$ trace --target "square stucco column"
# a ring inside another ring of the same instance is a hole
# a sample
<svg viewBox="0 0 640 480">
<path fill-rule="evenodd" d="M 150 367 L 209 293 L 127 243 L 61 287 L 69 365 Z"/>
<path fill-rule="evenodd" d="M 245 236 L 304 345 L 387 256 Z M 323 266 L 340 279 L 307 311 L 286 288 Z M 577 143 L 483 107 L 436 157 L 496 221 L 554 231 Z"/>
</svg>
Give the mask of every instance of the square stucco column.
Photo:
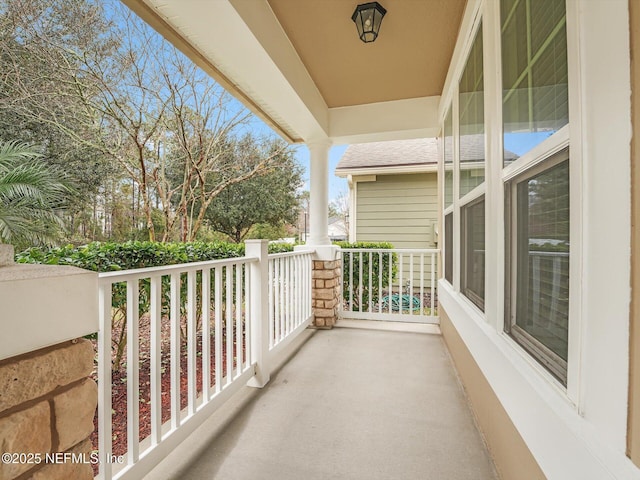
<svg viewBox="0 0 640 480">
<path fill-rule="evenodd" d="M 0 245 L 0 316 L 3 332 L 0 336 L 0 454 L 4 454 L 0 463 L 0 480 L 8 480 L 28 478 L 35 480 L 53 479 L 92 480 L 91 456 L 92 446 L 89 438 L 94 429 L 93 420 L 97 402 L 97 385 L 90 377 L 94 367 L 94 350 L 90 341 L 80 337 L 98 330 L 97 301 L 97 274 L 70 267 L 13 264 L 13 249 L 6 245 Z"/>
</svg>

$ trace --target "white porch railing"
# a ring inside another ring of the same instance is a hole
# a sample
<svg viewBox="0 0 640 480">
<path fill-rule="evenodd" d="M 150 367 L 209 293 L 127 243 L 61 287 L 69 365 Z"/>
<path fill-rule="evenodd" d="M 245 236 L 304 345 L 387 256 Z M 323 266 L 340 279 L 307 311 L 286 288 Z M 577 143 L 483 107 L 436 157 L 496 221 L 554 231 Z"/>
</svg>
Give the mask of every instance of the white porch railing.
<svg viewBox="0 0 640 480">
<path fill-rule="evenodd" d="M 343 295 L 340 314 L 341 318 L 432 323 L 438 323 L 436 290 L 437 268 L 437 256 L 440 250 L 434 249 L 348 249 L 342 249 Z"/>
<path fill-rule="evenodd" d="M 286 253 L 269 255 L 269 340 L 269 347 L 271 351 L 278 351 L 288 344 L 298 331 L 307 327 L 313 319 L 312 302 L 312 251 Z"/>
<path fill-rule="evenodd" d="M 122 464 L 101 461 L 97 478 L 107 480 L 140 478 L 147 473 L 234 393 L 246 383 L 260 387 L 268 380 L 270 359 L 304 329 L 311 321 L 311 285 L 312 251 L 266 256 L 266 243 L 247 244 L 247 257 L 116 272 L 101 273 L 99 277 L 100 329 L 98 337 L 98 447 L 101 460 L 123 455 L 127 458 Z M 115 324 L 126 331 L 126 376 L 121 377 L 126 384 L 126 411 L 112 411 L 112 323 L 117 315 Z M 114 452 L 112 426 L 116 417 L 126 418 L 126 450 Z M 141 364 L 145 366 L 149 381 L 140 385 Z"/>
</svg>

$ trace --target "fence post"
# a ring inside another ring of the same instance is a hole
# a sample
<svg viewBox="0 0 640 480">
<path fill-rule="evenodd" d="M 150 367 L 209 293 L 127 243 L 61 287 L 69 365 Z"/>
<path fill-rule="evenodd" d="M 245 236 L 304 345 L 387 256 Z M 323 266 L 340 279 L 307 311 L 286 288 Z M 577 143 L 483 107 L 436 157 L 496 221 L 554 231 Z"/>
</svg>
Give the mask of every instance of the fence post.
<svg viewBox="0 0 640 480">
<path fill-rule="evenodd" d="M 269 382 L 270 376 L 269 353 L 269 326 L 268 303 L 268 240 L 247 240 L 245 253 L 246 257 L 257 257 L 259 262 L 252 262 L 250 269 L 250 324 L 251 340 L 250 344 L 252 361 L 256 364 L 255 376 L 249 380 L 248 386 L 261 388 Z"/>
</svg>

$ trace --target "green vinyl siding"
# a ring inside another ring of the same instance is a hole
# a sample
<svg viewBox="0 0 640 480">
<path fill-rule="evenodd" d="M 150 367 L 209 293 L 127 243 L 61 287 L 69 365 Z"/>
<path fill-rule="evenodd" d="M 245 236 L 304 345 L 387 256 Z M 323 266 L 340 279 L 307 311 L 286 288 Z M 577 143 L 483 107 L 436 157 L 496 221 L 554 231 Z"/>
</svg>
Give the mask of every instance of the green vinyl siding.
<svg viewBox="0 0 640 480">
<path fill-rule="evenodd" d="M 396 248 L 436 248 L 433 226 L 437 220 L 437 188 L 436 173 L 425 173 L 421 174 L 378 175 L 375 182 L 357 182 L 356 228 L 356 241 L 369 241 L 373 242 L 384 241 L 392 243 Z"/>
<path fill-rule="evenodd" d="M 434 236 L 437 219 L 437 173 L 387 175 L 378 175 L 375 182 L 357 182 L 356 221 L 356 241 L 371 242 L 390 242 L 397 248 L 437 248 L 437 240 Z M 409 280 L 409 260 L 408 255 L 403 262 L 403 285 Z M 419 281 L 419 258 L 414 256 L 414 285 Z M 429 265 L 426 264 L 425 285 L 429 285 Z"/>
</svg>

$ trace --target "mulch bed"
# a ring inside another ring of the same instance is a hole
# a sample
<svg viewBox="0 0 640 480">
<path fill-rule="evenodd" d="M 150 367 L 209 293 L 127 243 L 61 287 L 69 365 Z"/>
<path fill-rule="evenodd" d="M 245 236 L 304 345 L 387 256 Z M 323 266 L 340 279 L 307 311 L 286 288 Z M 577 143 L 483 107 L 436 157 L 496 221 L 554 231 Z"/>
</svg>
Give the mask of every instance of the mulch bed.
<svg viewBox="0 0 640 480">
<path fill-rule="evenodd" d="M 139 441 L 145 440 L 151 433 L 151 407 L 150 396 L 151 392 L 150 371 L 151 366 L 149 317 L 146 315 L 140 318 L 139 336 Z M 127 386 L 126 353 L 121 368 L 112 372 L 112 454 L 118 456 L 127 454 Z M 171 419 L 171 362 L 169 332 L 170 334 L 170 320 L 163 316 L 161 328 L 161 405 L 162 424 Z M 188 403 L 187 354 L 187 343 L 182 341 L 180 351 L 180 409 L 186 408 Z M 196 365 L 196 384 L 197 396 L 202 393 L 202 332 L 197 330 Z M 213 325 L 212 324 L 210 343 L 211 355 L 209 359 L 211 388 L 215 387 L 215 365 Z M 94 420 L 94 431 L 91 437 L 94 451 L 98 451 L 98 418 L 97 411 Z M 226 376 L 226 332 L 223 328 L 222 375 Z M 233 339 L 234 359 L 237 352 L 235 331 L 233 331 Z M 117 329 L 113 328 L 113 341 L 117 342 Z M 94 466 L 94 476 L 98 471 L 98 464 Z M 97 381 L 97 374 L 94 370 L 93 378 Z M 244 345 L 242 346 L 244 362 Z"/>
</svg>

